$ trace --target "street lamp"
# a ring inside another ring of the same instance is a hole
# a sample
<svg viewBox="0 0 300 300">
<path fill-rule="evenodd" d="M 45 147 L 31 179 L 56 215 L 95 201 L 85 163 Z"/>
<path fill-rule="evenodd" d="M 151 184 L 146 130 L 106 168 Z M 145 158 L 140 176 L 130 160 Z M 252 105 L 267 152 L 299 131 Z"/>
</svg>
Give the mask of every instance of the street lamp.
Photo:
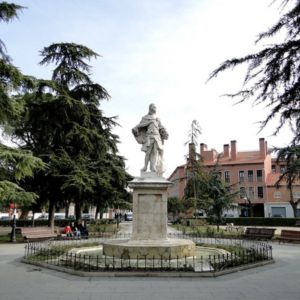
<svg viewBox="0 0 300 300">
<path fill-rule="evenodd" d="M 15 243 L 16 241 L 16 209 L 15 200 L 13 203 L 13 221 L 12 225 L 11 238 L 11 242 Z"/>
<path fill-rule="evenodd" d="M 253 217 L 253 205 L 251 201 L 251 200 L 247 194 L 246 192 L 245 195 L 243 199 L 244 199 L 245 203 L 247 209 L 248 217 Z"/>
<path fill-rule="evenodd" d="M 247 196 L 244 196 L 243 201 L 244 199 L 245 205 L 245 209 L 247 213 L 247 217 L 249 217 L 249 213 L 248 200 Z"/>
</svg>

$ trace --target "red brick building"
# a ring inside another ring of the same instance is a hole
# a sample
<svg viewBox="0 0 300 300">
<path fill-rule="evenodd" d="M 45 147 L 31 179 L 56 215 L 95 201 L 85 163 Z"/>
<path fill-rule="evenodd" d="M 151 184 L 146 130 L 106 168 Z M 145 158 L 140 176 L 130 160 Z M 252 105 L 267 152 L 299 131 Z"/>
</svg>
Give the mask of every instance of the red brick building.
<svg viewBox="0 0 300 300">
<path fill-rule="evenodd" d="M 233 141 L 223 146 L 223 152 L 219 153 L 214 149 L 209 150 L 205 144 L 200 145 L 200 153 L 204 167 L 211 168 L 218 162 L 220 169 L 220 174 L 224 181 L 234 186 L 235 189 L 240 190 L 242 196 L 238 196 L 235 200 L 238 205 L 238 210 L 236 214 L 246 216 L 249 214 L 247 203 L 250 201 L 253 206 L 254 216 L 261 217 L 270 217 L 274 216 L 279 217 L 293 217 L 293 211 L 289 201 L 289 191 L 283 181 L 278 189 L 274 186 L 280 175 L 285 169 L 285 162 L 276 163 L 276 159 L 272 158 L 268 150 L 267 143 L 264 138 L 259 138 L 258 150 L 254 151 L 238 151 L 237 142 Z M 175 184 L 169 188 L 169 197 L 176 196 L 183 199 L 185 184 L 186 184 L 187 164 L 185 164 L 177 167 L 168 179 Z M 300 182 L 294 185 L 294 195 L 295 199 L 300 198 Z M 193 145 L 190 144 L 189 155 L 193 155 Z M 300 206 L 298 211 L 300 215 Z"/>
</svg>

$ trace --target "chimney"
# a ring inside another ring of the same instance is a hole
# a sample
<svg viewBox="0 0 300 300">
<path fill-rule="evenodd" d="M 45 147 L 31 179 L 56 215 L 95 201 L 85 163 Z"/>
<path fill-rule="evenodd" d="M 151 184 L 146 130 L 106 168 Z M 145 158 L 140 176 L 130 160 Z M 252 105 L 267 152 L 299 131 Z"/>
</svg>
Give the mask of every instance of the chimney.
<svg viewBox="0 0 300 300">
<path fill-rule="evenodd" d="M 203 143 L 201 143 L 200 146 L 200 155 L 203 155 L 204 151 L 207 151 L 207 145 Z"/>
<path fill-rule="evenodd" d="M 266 153 L 267 149 L 266 148 L 267 145 L 264 138 L 260 138 L 259 141 L 259 147 L 260 157 L 264 158 L 266 157 Z"/>
<path fill-rule="evenodd" d="M 232 141 L 231 142 L 231 158 L 232 160 L 236 160 L 237 158 L 237 152 L 236 141 L 234 140 Z"/>
<path fill-rule="evenodd" d="M 223 154 L 224 158 L 228 158 L 229 156 L 229 144 L 224 144 L 223 147 Z"/>
</svg>

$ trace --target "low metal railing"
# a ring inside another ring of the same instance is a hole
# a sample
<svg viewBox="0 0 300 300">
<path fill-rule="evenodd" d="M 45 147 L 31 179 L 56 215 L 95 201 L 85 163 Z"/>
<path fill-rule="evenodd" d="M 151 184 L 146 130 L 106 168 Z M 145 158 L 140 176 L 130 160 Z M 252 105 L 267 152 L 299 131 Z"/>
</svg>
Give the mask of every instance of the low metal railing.
<svg viewBox="0 0 300 300">
<path fill-rule="evenodd" d="M 101 253 L 92 255 L 75 253 L 69 249 L 81 247 L 87 245 L 101 245 L 105 240 L 114 239 L 128 239 L 131 235 L 117 234 L 110 237 L 101 237 L 84 240 L 55 240 L 55 239 L 39 242 L 34 242 L 28 243 L 25 247 L 25 253 L 24 257 L 27 262 L 32 264 L 41 263 L 69 268 L 75 270 L 80 270 L 88 272 L 107 271 L 165 271 L 200 272 L 215 272 L 261 261 L 272 260 L 272 246 L 264 242 L 246 240 L 230 238 L 231 239 L 184 234 L 171 234 L 170 237 L 182 238 L 192 240 L 199 245 L 210 245 L 215 246 L 219 245 L 228 246 L 235 246 L 239 250 L 229 252 L 225 254 L 211 255 L 206 256 L 199 255 L 192 257 L 175 258 L 153 257 L 148 256 L 119 258 L 106 256 Z"/>
</svg>

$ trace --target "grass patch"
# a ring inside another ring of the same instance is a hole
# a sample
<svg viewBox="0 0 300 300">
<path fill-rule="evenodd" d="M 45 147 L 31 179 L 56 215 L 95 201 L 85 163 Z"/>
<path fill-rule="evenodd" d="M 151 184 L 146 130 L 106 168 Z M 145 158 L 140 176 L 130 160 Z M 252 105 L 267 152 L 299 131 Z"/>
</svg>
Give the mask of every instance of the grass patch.
<svg viewBox="0 0 300 300">
<path fill-rule="evenodd" d="M 187 226 L 180 224 L 173 224 L 175 225 L 170 225 L 170 226 L 179 231 L 180 231 L 184 234 L 194 234 L 202 236 L 211 237 L 221 237 L 219 238 L 226 237 L 240 237 L 241 233 L 236 230 L 228 231 L 220 227 L 218 232 L 217 230 L 217 226 L 213 225 L 197 226 Z"/>
<path fill-rule="evenodd" d="M 54 246 L 48 249 L 44 249 L 36 250 L 36 253 L 31 255 L 27 258 L 27 260 L 40 261 L 45 261 L 49 259 L 55 259 L 71 250 L 71 249 L 76 248 L 81 248 L 94 246 L 98 246 L 100 244 L 96 242 L 90 242 L 92 243 L 79 244 L 81 245 L 76 244 L 64 245 L 60 245 Z"/>
<path fill-rule="evenodd" d="M 0 236 L 0 243 L 11 243 L 11 235 L 9 234 L 5 235 Z M 20 234 L 16 234 L 16 241 L 19 242 L 23 242 L 23 238 Z"/>
<path fill-rule="evenodd" d="M 236 253 L 241 252 L 245 250 L 243 247 L 235 245 L 220 245 L 214 244 L 198 243 L 199 244 L 195 244 L 198 246 L 212 248 L 222 249 L 227 251 L 231 253 Z"/>
<path fill-rule="evenodd" d="M 117 224 L 99 224 L 95 223 L 97 224 L 91 224 L 88 226 L 89 234 L 91 235 L 95 235 L 103 233 L 116 233 L 118 229 L 117 228 Z"/>
</svg>

